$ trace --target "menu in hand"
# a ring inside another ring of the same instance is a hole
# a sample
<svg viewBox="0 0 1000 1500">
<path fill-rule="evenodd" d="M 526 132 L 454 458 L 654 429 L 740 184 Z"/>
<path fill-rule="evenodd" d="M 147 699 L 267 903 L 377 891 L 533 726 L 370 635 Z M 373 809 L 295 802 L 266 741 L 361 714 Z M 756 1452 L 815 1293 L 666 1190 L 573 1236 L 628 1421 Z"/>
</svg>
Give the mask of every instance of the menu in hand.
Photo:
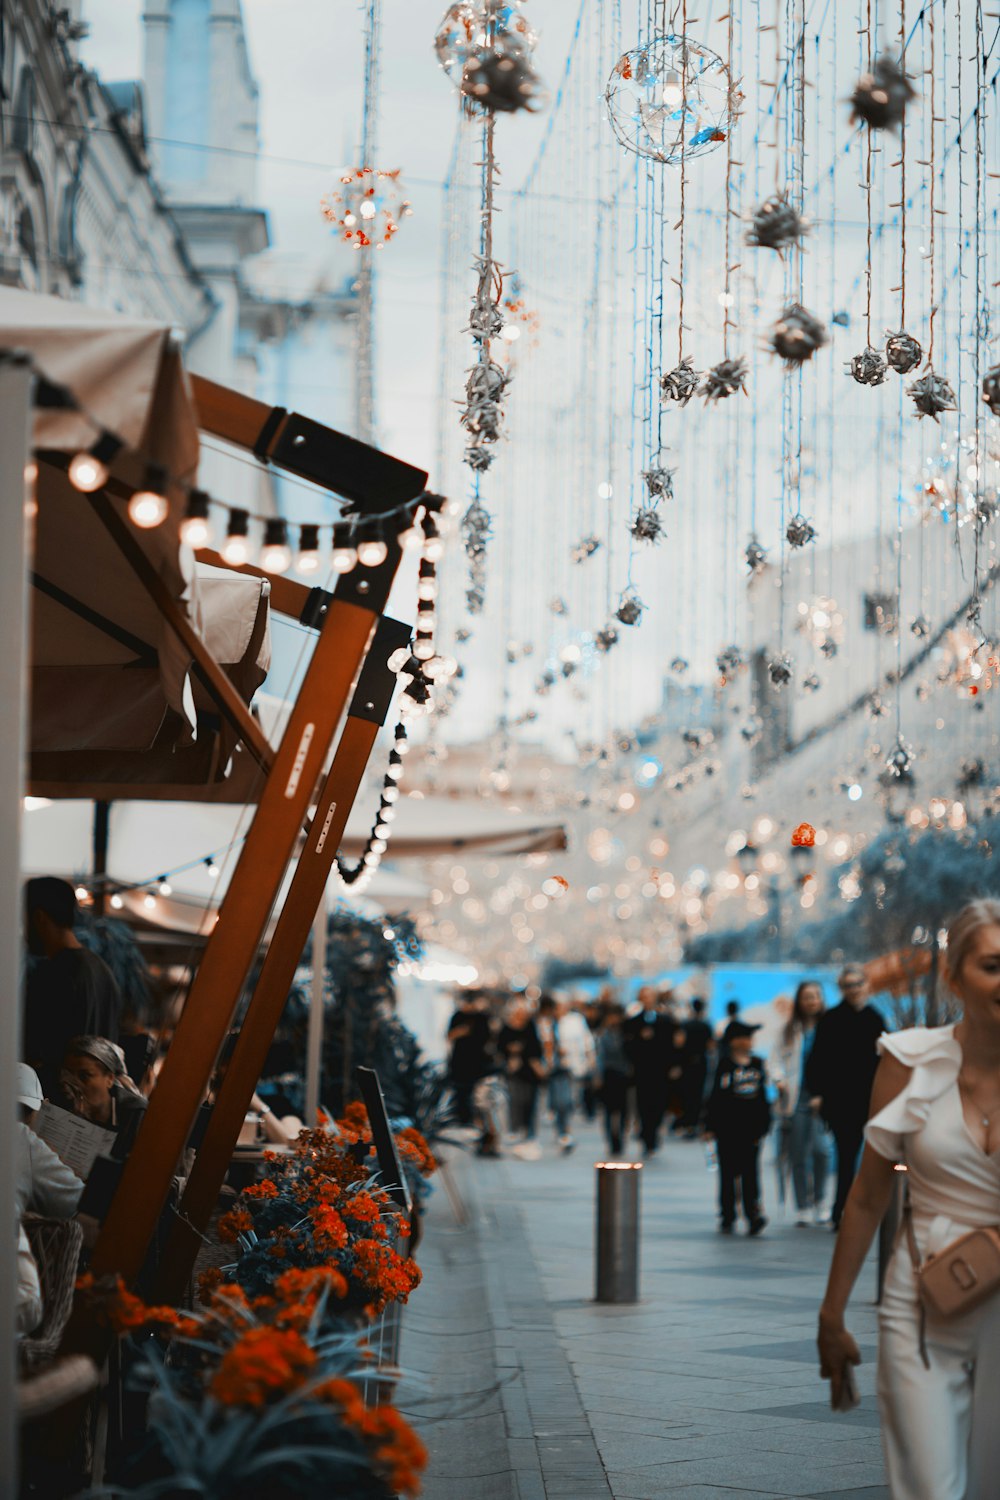
<svg viewBox="0 0 1000 1500">
<path fill-rule="evenodd" d="M 115 1133 L 57 1106 L 46 1100 L 38 1111 L 33 1123 L 34 1130 L 75 1174 L 85 1181 L 98 1154 L 109 1152 L 116 1139 Z"/>
</svg>

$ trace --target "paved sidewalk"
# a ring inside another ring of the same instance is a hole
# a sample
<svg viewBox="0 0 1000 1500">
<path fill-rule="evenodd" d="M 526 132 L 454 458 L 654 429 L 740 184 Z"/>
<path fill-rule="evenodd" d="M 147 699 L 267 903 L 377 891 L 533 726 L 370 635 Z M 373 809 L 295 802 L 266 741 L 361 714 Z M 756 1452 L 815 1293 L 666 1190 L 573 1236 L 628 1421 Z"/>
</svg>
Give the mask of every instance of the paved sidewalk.
<svg viewBox="0 0 1000 1500">
<path fill-rule="evenodd" d="M 593 1304 L 593 1163 L 601 1154 L 597 1131 L 587 1128 L 570 1158 L 559 1157 L 548 1141 L 542 1161 L 454 1159 L 452 1172 L 470 1219 L 462 1227 L 440 1186 L 433 1197 L 421 1259 L 426 1279 L 404 1320 L 402 1360 L 425 1388 L 406 1387 L 401 1403 L 421 1424 L 431 1455 L 424 1500 L 760 1500 L 802 1496 L 814 1500 L 886 1500 L 873 1389 L 875 1263 L 863 1272 L 850 1321 L 866 1360 L 859 1373 L 862 1407 L 848 1416 L 833 1415 L 815 1367 L 814 1322 L 833 1242 L 828 1230 L 795 1228 L 774 1206 L 773 1171 L 765 1174 L 772 1224 L 760 1239 L 724 1238 L 715 1233 L 714 1178 L 697 1143 L 672 1142 L 643 1169 L 641 1304 L 627 1308 Z"/>
</svg>

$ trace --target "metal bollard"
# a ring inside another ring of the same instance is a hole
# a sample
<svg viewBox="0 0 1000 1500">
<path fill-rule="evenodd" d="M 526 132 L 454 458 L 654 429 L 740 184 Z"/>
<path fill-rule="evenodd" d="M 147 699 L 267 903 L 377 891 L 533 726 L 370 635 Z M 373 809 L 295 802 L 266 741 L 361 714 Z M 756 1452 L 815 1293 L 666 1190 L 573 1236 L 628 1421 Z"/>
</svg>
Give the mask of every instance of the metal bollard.
<svg viewBox="0 0 1000 1500">
<path fill-rule="evenodd" d="M 885 1215 L 879 1227 L 877 1285 L 876 1306 L 881 1303 L 886 1275 L 889 1263 L 902 1223 L 904 1198 L 906 1182 L 906 1167 L 898 1164 L 895 1169 L 894 1191 Z"/>
<path fill-rule="evenodd" d="M 639 1202 L 641 1163 L 610 1162 L 596 1164 L 596 1302 L 613 1304 L 634 1303 L 639 1300 L 638 1274 L 639 1270 Z"/>
</svg>

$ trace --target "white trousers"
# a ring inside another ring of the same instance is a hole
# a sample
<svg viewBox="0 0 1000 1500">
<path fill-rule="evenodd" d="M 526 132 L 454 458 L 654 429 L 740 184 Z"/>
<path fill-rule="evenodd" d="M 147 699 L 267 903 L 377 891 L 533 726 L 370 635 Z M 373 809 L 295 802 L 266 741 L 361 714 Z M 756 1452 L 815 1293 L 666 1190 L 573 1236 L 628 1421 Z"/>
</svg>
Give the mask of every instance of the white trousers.
<svg viewBox="0 0 1000 1500">
<path fill-rule="evenodd" d="M 924 1367 L 919 1348 L 919 1307 L 911 1261 L 904 1242 L 898 1245 L 889 1267 L 880 1311 L 877 1391 L 882 1421 L 882 1440 L 892 1500 L 997 1500 L 1000 1495 L 1000 1293 L 961 1318 L 943 1322 L 927 1318 L 926 1345 L 931 1368 Z"/>
</svg>

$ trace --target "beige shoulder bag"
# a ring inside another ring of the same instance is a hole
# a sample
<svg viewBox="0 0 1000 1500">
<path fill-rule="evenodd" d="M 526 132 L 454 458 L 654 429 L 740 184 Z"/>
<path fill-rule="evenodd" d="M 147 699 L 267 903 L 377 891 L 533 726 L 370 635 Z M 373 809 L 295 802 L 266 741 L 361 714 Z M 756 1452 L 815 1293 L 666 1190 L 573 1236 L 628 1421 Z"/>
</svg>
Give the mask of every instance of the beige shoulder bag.
<svg viewBox="0 0 1000 1500">
<path fill-rule="evenodd" d="M 905 1231 L 921 1305 L 920 1351 L 925 1366 L 930 1367 L 925 1342 L 924 1314 L 929 1313 L 934 1317 L 947 1321 L 972 1310 L 1000 1289 L 1000 1228 L 991 1226 L 970 1230 L 921 1262 L 914 1232 L 910 1199 L 907 1191 L 904 1206 Z"/>
</svg>

